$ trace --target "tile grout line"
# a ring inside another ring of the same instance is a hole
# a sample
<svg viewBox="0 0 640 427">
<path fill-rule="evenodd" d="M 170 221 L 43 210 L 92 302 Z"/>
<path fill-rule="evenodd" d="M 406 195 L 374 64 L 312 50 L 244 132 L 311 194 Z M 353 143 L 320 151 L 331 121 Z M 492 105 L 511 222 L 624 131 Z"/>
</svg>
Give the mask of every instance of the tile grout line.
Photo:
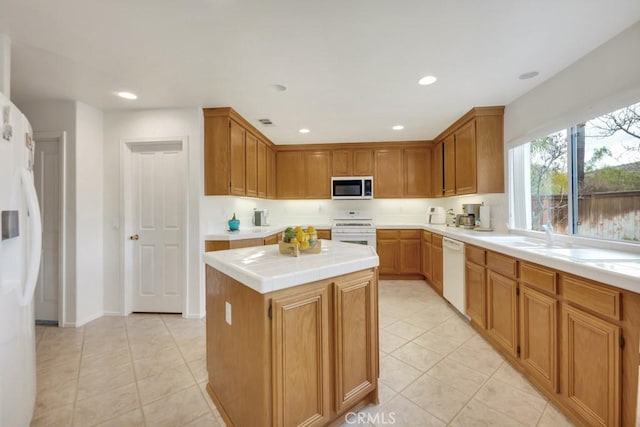
<svg viewBox="0 0 640 427">
<path fill-rule="evenodd" d="M 203 393 L 190 365 L 185 356 L 180 346 L 176 340 L 171 328 L 169 328 L 164 318 L 164 315 L 160 315 L 163 323 L 167 329 L 178 350 L 188 369 L 200 394 L 205 400 L 205 405 L 207 406 L 208 412 L 212 414 L 214 419 L 217 421 L 216 417 L 206 400 L 208 396 L 203 396 Z M 201 417 L 197 417 L 187 422 L 187 424 L 196 420 Z"/>
<path fill-rule="evenodd" d="M 469 404 L 486 384 L 490 381 L 498 370 L 502 367 L 504 363 L 508 363 L 504 360 L 492 374 L 487 376 L 487 377 L 472 395 L 462 408 L 458 411 L 447 425 L 453 422 L 458 416 Z M 478 401 L 483 405 L 491 409 L 495 409 L 481 401 Z M 504 415 L 510 417 L 509 415 L 505 414 L 500 411 L 496 411 Z M 472 369 L 467 366 L 463 364 L 467 369 Z M 515 421 L 518 422 L 520 421 Z"/>
<path fill-rule="evenodd" d="M 134 362 L 133 357 L 129 335 L 128 326 L 126 320 L 126 315 L 123 319 L 124 326 L 127 342 L 127 346 L 129 353 L 129 358 L 131 363 L 131 367 L 133 371 L 134 379 L 135 386 L 139 404 L 139 408 L 142 415 L 142 419 L 144 426 L 148 426 L 147 425 L 146 419 L 139 388 L 137 375 Z"/>
<path fill-rule="evenodd" d="M 411 399 L 403 394 L 401 393 L 408 388 L 422 377 L 425 375 L 428 375 L 428 371 L 443 360 L 447 358 L 451 354 L 457 350 L 474 337 L 474 335 L 471 335 L 464 341 L 454 348 L 454 349 L 447 353 L 432 366 L 416 378 L 395 394 L 394 398 L 399 395 L 416 405 L 418 407 L 432 416 L 448 425 L 446 421 L 427 410 Z M 418 369 L 410 364 L 403 361 L 394 356 L 392 353 L 408 343 L 413 343 L 414 340 L 434 329 L 440 326 L 451 318 L 448 317 L 434 327 L 415 338 L 411 340 L 389 353 L 388 352 L 388 356 L 392 357 L 400 362 L 404 363 L 413 368 Z M 428 348 L 424 347 L 417 343 L 414 344 L 426 349 L 429 350 Z M 457 416 L 459 412 L 452 418 L 452 420 Z M 465 404 L 460 411 L 467 405 Z M 392 332 L 386 331 L 394 335 Z M 390 385 L 384 384 L 388 387 Z M 469 401 L 470 401 L 473 396 L 472 396 Z M 437 379 L 430 376 L 432 378 Z"/>
<path fill-rule="evenodd" d="M 83 356 L 85 348 L 86 328 L 82 325 L 82 343 L 80 353 L 80 357 L 78 363 L 78 369 L 76 377 L 76 385 L 73 402 L 72 409 L 71 426 L 75 425 L 76 412 L 78 391 L 79 389 L 79 381 L 82 365 Z"/>
</svg>

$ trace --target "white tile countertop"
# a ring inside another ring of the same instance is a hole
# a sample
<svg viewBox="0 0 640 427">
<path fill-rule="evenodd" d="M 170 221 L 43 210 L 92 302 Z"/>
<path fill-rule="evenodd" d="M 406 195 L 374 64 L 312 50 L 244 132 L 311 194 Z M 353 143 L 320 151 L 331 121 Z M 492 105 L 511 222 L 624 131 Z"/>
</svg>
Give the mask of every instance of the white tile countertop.
<svg viewBox="0 0 640 427">
<path fill-rule="evenodd" d="M 204 240 L 238 240 L 260 238 L 264 238 L 283 231 L 289 226 L 301 225 L 305 227 L 308 225 L 300 224 L 295 224 L 293 225 L 281 225 L 259 226 L 253 226 L 245 228 L 241 226 L 240 230 L 233 232 L 226 230 L 215 231 L 204 235 Z M 312 225 L 318 230 L 326 230 L 331 228 L 331 226 L 327 224 L 321 224 L 317 225 L 313 224 L 307 224 Z"/>
<path fill-rule="evenodd" d="M 211 252 L 204 253 L 204 261 L 210 266 L 240 282 L 262 294 L 316 281 L 367 269 L 377 267 L 379 263 L 378 256 L 373 247 L 326 240 L 322 240 L 322 248 L 320 254 L 309 254 L 301 253 L 299 257 L 280 254 L 277 245 L 270 245 Z"/>
<path fill-rule="evenodd" d="M 579 244 L 563 243 L 559 242 L 548 248 L 544 239 L 538 239 L 515 234 L 492 232 L 484 232 L 440 225 L 418 224 L 376 224 L 377 229 L 421 229 L 434 232 L 443 236 L 515 257 L 524 260 L 590 279 L 616 287 L 634 292 L 640 293 L 640 250 L 630 250 L 608 249 Z"/>
</svg>

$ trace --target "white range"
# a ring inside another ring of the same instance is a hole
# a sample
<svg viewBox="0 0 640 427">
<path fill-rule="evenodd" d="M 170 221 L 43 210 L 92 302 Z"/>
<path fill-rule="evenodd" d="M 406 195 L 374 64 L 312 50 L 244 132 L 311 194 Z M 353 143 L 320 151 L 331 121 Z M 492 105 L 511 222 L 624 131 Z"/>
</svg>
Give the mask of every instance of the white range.
<svg viewBox="0 0 640 427">
<path fill-rule="evenodd" d="M 350 243 L 354 243 L 371 246 L 376 249 L 376 229 L 373 220 L 373 216 L 369 211 L 353 210 L 345 210 L 337 213 L 333 219 L 331 228 L 332 240 Z"/>
</svg>

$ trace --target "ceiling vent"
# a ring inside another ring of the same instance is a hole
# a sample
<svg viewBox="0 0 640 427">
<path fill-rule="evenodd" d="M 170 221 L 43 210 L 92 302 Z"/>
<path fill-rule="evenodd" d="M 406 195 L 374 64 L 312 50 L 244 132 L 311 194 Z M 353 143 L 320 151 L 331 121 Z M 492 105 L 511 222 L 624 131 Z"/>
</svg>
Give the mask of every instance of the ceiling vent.
<svg viewBox="0 0 640 427">
<path fill-rule="evenodd" d="M 263 125 L 266 126 L 273 126 L 273 123 L 270 119 L 266 118 L 265 118 L 257 120 Z"/>
</svg>

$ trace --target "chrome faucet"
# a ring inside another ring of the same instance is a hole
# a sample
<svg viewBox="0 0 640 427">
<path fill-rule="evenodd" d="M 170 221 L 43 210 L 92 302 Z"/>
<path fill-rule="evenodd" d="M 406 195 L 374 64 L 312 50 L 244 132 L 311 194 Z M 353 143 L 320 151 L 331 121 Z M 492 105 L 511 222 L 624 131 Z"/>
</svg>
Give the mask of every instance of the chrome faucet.
<svg viewBox="0 0 640 427">
<path fill-rule="evenodd" d="M 553 236 L 553 227 L 550 221 L 546 224 L 542 225 L 542 229 L 545 231 L 547 243 L 547 246 L 552 246 L 554 237 Z"/>
</svg>

